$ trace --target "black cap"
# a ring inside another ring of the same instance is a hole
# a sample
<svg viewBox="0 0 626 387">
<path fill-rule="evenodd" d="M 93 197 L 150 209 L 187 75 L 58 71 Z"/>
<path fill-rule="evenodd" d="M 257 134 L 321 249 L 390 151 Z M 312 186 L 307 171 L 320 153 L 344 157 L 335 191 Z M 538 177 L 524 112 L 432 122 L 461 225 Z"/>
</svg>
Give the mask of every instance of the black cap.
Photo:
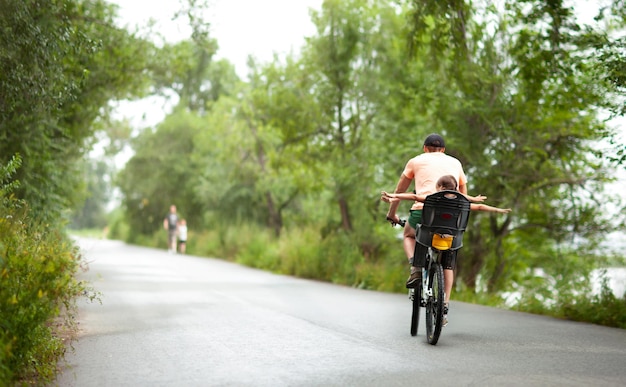
<svg viewBox="0 0 626 387">
<path fill-rule="evenodd" d="M 424 146 L 430 146 L 434 147 L 445 148 L 445 144 L 444 140 L 440 135 L 436 134 L 431 134 L 425 139 L 424 143 Z"/>
</svg>

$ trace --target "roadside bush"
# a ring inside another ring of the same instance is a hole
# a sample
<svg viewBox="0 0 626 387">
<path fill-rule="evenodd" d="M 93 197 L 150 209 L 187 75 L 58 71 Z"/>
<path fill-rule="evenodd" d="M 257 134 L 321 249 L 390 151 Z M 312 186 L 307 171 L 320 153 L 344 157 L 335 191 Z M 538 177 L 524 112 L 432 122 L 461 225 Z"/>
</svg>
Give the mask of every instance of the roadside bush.
<svg viewBox="0 0 626 387">
<path fill-rule="evenodd" d="M 284 232 L 281 236 L 279 244 L 280 265 L 279 272 L 283 274 L 315 279 L 328 280 L 323 269 L 324 264 L 331 264 L 332 257 L 325 256 L 321 250 L 321 245 L 322 241 L 318 230 L 311 228 L 294 228 Z"/>
<path fill-rule="evenodd" d="M 219 238 L 217 236 L 215 231 L 203 231 L 197 232 L 189 231 L 188 234 L 187 249 L 187 253 L 200 256 L 211 257 L 221 257 L 230 261 L 231 257 L 223 256 L 219 254 L 220 248 Z"/>
<path fill-rule="evenodd" d="M 280 267 L 280 259 L 277 252 L 278 245 L 273 239 L 270 231 L 260 229 L 256 230 L 252 227 L 247 226 L 242 229 L 243 235 L 246 235 L 246 238 L 242 238 L 235 258 L 236 262 L 252 267 L 275 272 L 278 272 Z"/>
<path fill-rule="evenodd" d="M 569 302 L 565 302 L 554 308 L 553 315 L 575 321 L 588 322 L 600 325 L 626 329 L 626 293 L 620 298 L 615 296 L 608 284 L 608 280 L 605 276 L 602 280 L 601 290 L 599 294 L 590 296 L 584 293 L 570 299 Z"/>
<path fill-rule="evenodd" d="M 4 208 L 0 208 L 0 324 L 1 328 L 0 339 L 0 380 L 9 381 L 18 378 L 35 378 L 39 380 L 53 380 L 57 362 L 65 353 L 65 345 L 62 339 L 56 335 L 55 319 L 59 317 L 62 310 L 68 313 L 60 323 L 65 328 L 70 328 L 73 321 L 73 299 L 85 291 L 84 284 L 75 280 L 74 275 L 80 268 L 80 256 L 77 250 L 65 236 L 59 232 L 28 224 L 28 219 Z"/>
<path fill-rule="evenodd" d="M 124 218 L 124 215 L 121 209 L 117 209 L 108 214 L 108 228 L 109 228 L 107 237 L 110 239 L 123 240 L 127 240 L 129 236 L 129 227 L 127 223 Z"/>
<path fill-rule="evenodd" d="M 356 267 L 356 281 L 354 286 L 362 289 L 366 289 L 378 291 L 399 293 L 406 292 L 405 283 L 407 276 L 407 266 L 400 260 L 394 263 L 365 263 L 361 264 Z"/>
<path fill-rule="evenodd" d="M 59 330 L 73 328 L 74 304 L 76 297 L 88 291 L 83 283 L 76 280 L 74 275 L 80 268 L 81 259 L 78 250 L 62 232 L 45 225 L 32 224 L 27 215 L 26 205 L 10 196 L 11 184 L 0 181 L 0 385 L 11 385 L 21 380 L 26 385 L 35 380 L 42 385 L 54 379 L 58 362 L 64 355 L 66 346 L 62 338 L 58 336 Z M 0 166 L 0 176 L 5 177 L 11 174 L 9 168 Z"/>
</svg>

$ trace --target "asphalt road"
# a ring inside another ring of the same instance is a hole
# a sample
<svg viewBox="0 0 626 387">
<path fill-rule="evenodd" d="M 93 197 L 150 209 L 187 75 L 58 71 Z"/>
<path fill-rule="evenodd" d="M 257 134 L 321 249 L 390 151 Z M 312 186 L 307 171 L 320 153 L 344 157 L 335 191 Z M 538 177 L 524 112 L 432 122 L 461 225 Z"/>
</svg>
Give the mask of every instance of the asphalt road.
<svg viewBox="0 0 626 387">
<path fill-rule="evenodd" d="M 436 347 L 429 345 L 425 340 L 423 314 L 417 338 L 409 335 L 410 303 L 406 295 L 374 292 L 267 273 L 219 260 L 169 254 L 165 251 L 129 246 L 120 242 L 101 240 L 80 240 L 90 268 L 84 275 L 101 294 L 101 303 L 80 303 L 80 336 L 66 356 L 67 363 L 55 385 L 84 387 L 97 386 L 402 386 L 434 383 L 438 386 L 624 386 L 626 382 L 626 331 L 451 301 L 449 320 Z"/>
</svg>

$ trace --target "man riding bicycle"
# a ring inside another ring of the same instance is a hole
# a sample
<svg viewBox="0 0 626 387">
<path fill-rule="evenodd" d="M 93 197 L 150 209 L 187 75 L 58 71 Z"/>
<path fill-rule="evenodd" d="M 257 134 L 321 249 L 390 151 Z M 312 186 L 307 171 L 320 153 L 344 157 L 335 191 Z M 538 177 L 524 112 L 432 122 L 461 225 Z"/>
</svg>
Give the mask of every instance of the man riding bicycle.
<svg viewBox="0 0 626 387">
<path fill-rule="evenodd" d="M 423 146 L 423 153 L 409 160 L 405 166 L 395 189 L 394 193 L 405 193 L 414 180 L 415 194 L 427 196 L 436 192 L 436 183 L 441 176 L 451 175 L 458 181 L 458 192 L 467 195 L 467 180 L 462 165 L 459 160 L 445 153 L 445 141 L 439 134 L 430 134 L 425 140 Z M 416 250 L 416 240 L 415 240 L 417 224 L 421 223 L 423 203 L 416 201 L 411 207 L 409 219 L 405 226 L 403 244 L 406 256 L 411 264 L 410 275 L 406 283 L 407 288 L 414 288 L 421 280 L 422 268 L 425 262 L 426 249 L 421 246 Z M 456 266 L 456 252 L 449 251 L 444 254 L 442 263 L 444 270 L 445 293 L 447 299 L 451 291 L 454 279 L 454 270 Z M 395 223 L 399 223 L 401 219 L 395 214 L 400 202 L 394 201 L 390 205 L 387 215 L 387 219 Z M 444 313 L 447 317 L 448 304 L 446 303 Z"/>
</svg>

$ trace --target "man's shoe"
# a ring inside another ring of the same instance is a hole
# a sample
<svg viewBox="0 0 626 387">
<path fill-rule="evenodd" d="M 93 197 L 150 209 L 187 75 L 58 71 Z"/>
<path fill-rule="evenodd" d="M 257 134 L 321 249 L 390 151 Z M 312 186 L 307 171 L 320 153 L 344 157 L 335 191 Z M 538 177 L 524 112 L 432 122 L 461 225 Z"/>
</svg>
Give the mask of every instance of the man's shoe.
<svg viewBox="0 0 626 387">
<path fill-rule="evenodd" d="M 422 276 L 421 269 L 420 269 L 411 274 L 406 283 L 406 288 L 416 288 L 421 280 Z"/>
<path fill-rule="evenodd" d="M 443 327 L 447 326 L 448 322 L 448 314 L 449 308 L 448 303 L 444 303 L 443 314 L 442 325 Z"/>
</svg>

